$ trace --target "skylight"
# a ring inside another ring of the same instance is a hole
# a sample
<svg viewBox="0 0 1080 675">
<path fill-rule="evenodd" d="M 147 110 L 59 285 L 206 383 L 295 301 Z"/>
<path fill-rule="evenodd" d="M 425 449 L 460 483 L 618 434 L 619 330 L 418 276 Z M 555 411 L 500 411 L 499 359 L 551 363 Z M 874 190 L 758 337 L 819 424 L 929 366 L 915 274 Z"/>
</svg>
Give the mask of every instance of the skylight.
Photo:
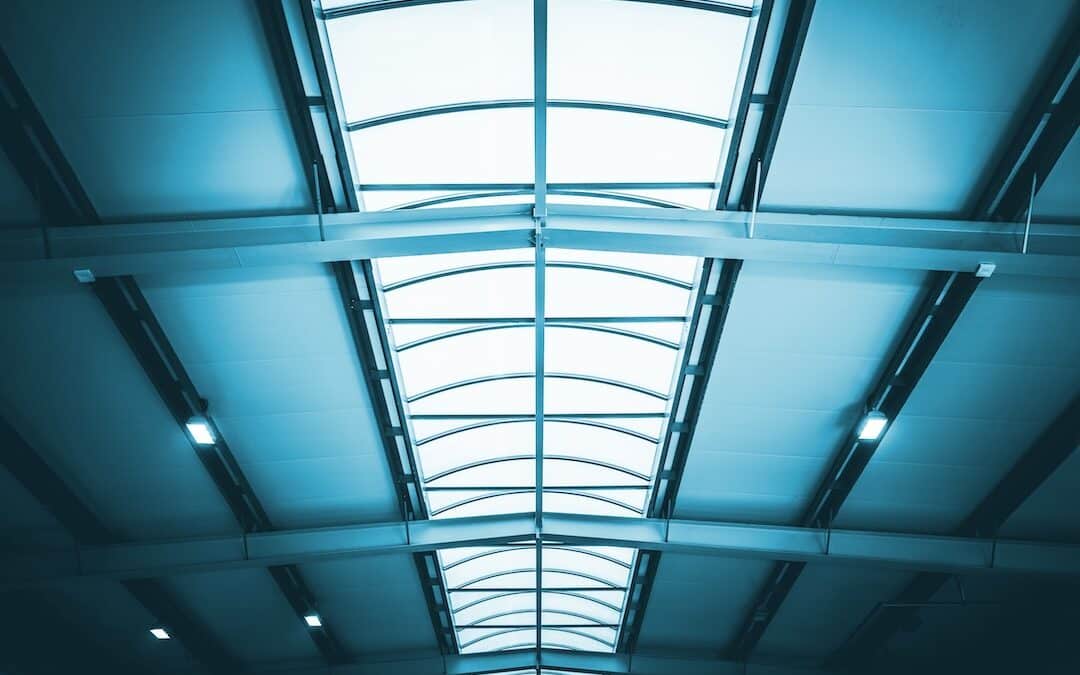
<svg viewBox="0 0 1080 675">
<path fill-rule="evenodd" d="M 536 326 L 534 249 L 383 259 L 375 262 L 387 329 L 395 349 L 396 368 L 429 516 L 439 518 L 532 512 L 536 504 Z M 548 249 L 544 254 L 544 329 L 543 512 L 642 517 L 646 510 L 677 367 L 700 268 L 697 258 Z M 537 580 L 541 582 L 540 646 L 595 651 L 614 651 L 636 551 L 631 549 L 541 544 L 542 574 L 537 575 L 537 548 L 533 543 L 440 551 L 439 559 L 462 653 L 537 647 Z"/>
<path fill-rule="evenodd" d="M 321 4 L 354 161 L 353 174 L 366 210 L 531 202 L 533 194 L 533 0 L 467 0 L 403 3 L 326 1 Z M 678 208 L 712 208 L 715 182 L 721 165 L 750 23 L 750 3 L 605 0 L 547 0 L 547 177 L 552 203 L 625 204 Z"/>
</svg>

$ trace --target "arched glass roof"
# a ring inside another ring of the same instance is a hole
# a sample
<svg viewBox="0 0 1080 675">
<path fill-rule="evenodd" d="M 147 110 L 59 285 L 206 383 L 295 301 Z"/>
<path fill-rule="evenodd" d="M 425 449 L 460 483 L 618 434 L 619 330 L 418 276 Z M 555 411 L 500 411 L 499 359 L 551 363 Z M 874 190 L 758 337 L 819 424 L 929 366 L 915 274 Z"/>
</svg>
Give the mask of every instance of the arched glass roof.
<svg viewBox="0 0 1080 675">
<path fill-rule="evenodd" d="M 322 2 L 323 14 L 353 159 L 353 174 L 366 210 L 531 202 L 534 178 L 534 0 L 370 0 L 366 2 Z M 711 208 L 724 149 L 750 24 L 751 4 L 748 0 L 548 0 L 546 55 L 546 180 L 551 203 L 624 204 L 670 208 Z"/>
<path fill-rule="evenodd" d="M 533 512 L 537 503 L 537 395 L 536 339 L 543 338 L 542 512 L 641 517 L 646 511 L 687 322 L 696 295 L 700 266 L 697 258 L 550 249 L 543 254 L 543 274 L 537 274 L 534 249 L 382 259 L 375 264 L 387 332 L 395 349 L 395 368 L 429 517 L 442 518 Z M 535 648 L 538 636 L 542 646 L 596 651 L 614 650 L 636 550 L 529 542 L 501 546 L 443 550 L 439 555 L 460 649 L 464 652 Z M 543 331 L 537 330 L 536 283 L 543 283 Z"/>
</svg>

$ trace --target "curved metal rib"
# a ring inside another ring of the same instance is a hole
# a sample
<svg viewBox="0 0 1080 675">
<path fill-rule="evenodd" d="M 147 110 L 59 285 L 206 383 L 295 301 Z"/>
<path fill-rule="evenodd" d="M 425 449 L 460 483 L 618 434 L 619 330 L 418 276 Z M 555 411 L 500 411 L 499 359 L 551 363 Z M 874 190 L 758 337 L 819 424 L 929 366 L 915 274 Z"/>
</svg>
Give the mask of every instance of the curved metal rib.
<svg viewBox="0 0 1080 675">
<path fill-rule="evenodd" d="M 475 461 L 436 473 L 424 481 L 425 489 L 431 483 L 450 475 L 478 467 L 512 461 L 535 460 L 535 454 L 520 454 L 518 455 L 509 455 Z M 612 470 L 643 481 L 647 482 L 651 479 L 649 475 L 634 471 L 622 466 L 604 461 L 568 455 L 555 455 L 545 453 L 544 459 L 549 460 L 575 462 Z"/>
<path fill-rule="evenodd" d="M 596 325 L 572 323 L 562 323 L 555 321 L 545 322 L 547 328 L 560 328 L 592 331 L 606 333 L 638 340 L 675 350 L 679 348 L 680 344 L 645 334 L 604 325 Z M 398 353 L 420 346 L 442 340 L 478 332 L 526 327 L 532 326 L 530 322 L 489 324 L 448 331 L 409 342 L 396 348 Z"/>
<path fill-rule="evenodd" d="M 459 625 L 458 628 L 486 628 L 482 624 L 483 622 L 490 621 L 520 614 L 536 615 L 535 609 L 521 609 L 519 610 L 509 610 L 488 615 L 469 624 Z M 549 614 L 555 614 L 580 619 L 602 625 L 608 623 L 598 618 L 577 612 L 567 611 L 569 610 L 544 609 L 542 613 Z M 530 624 L 522 627 L 530 627 L 535 626 L 535 624 Z M 589 624 L 582 624 L 582 627 L 589 627 Z"/>
<path fill-rule="evenodd" d="M 445 565 L 443 569 L 448 570 L 465 563 L 493 555 L 519 550 L 524 550 L 520 547 L 504 547 L 471 555 L 461 559 L 449 565 Z M 607 555 L 594 551 L 577 547 L 567 546 L 560 546 L 558 550 L 572 551 L 579 554 L 587 555 L 616 564 L 622 567 L 629 569 L 630 565 L 622 561 Z M 454 611 L 460 611 L 461 608 Z"/>
<path fill-rule="evenodd" d="M 366 0 L 336 8 L 322 11 L 321 16 L 324 20 L 332 20 L 372 12 L 413 7 L 426 4 L 433 4 L 463 1 L 461 0 Z M 753 8 L 720 0 L 628 0 L 632 1 L 666 5 L 683 8 L 717 12 L 750 18 Z"/>
<path fill-rule="evenodd" d="M 436 271 L 384 285 L 383 292 L 389 292 L 413 285 L 432 281 L 447 277 L 479 272 L 506 269 L 533 268 L 533 261 L 507 261 L 464 266 Z M 580 269 L 605 272 L 633 277 L 676 287 L 685 290 L 693 290 L 693 284 L 668 277 L 635 269 L 597 263 L 566 261 L 552 261 L 546 263 L 546 268 Z"/>
<path fill-rule="evenodd" d="M 501 629 L 483 636 L 461 644 L 459 648 L 464 649 L 470 646 L 500 635 L 526 630 L 531 631 L 535 630 L 535 626 L 524 626 L 517 628 Z M 614 644 L 596 636 L 583 631 L 566 628 L 545 628 L 544 631 L 557 632 L 563 632 L 577 635 L 596 642 L 608 648 L 614 647 Z M 472 629 L 479 630 L 477 627 Z"/>
<path fill-rule="evenodd" d="M 513 494 L 535 494 L 535 488 L 530 488 L 507 490 L 474 496 L 450 504 L 441 508 L 432 510 L 430 516 L 434 517 L 469 504 Z M 643 510 L 634 507 L 613 498 L 581 491 L 556 488 L 544 488 L 543 492 L 547 494 L 563 494 L 603 502 L 628 511 L 636 515 L 643 515 Z M 462 490 L 467 491 L 468 487 Z"/>
<path fill-rule="evenodd" d="M 431 396 L 464 387 L 491 382 L 521 379 L 534 379 L 536 375 L 530 372 L 520 372 L 495 375 L 490 375 L 462 380 L 439 386 L 411 396 L 407 400 L 410 404 Z M 620 380 L 589 375 L 569 373 L 545 373 L 545 378 L 571 380 L 595 383 L 623 389 L 646 395 L 662 401 L 668 401 L 668 396 L 663 393 Z"/>
<path fill-rule="evenodd" d="M 632 203 L 661 208 L 678 209 L 689 209 L 689 206 L 664 200 L 625 193 L 584 190 L 549 188 L 548 195 L 560 195 L 599 198 Z M 533 189 L 515 189 L 489 192 L 463 192 L 409 202 L 387 210 L 412 210 L 472 199 L 488 197 L 502 197 L 534 194 Z"/>
<path fill-rule="evenodd" d="M 482 603 L 515 595 L 527 594 L 531 596 L 535 595 L 535 589 L 530 588 L 517 591 L 513 591 L 501 592 L 491 596 L 469 602 L 458 607 L 454 612 L 459 612 Z M 552 590 L 544 589 L 543 594 L 553 594 L 564 595 L 595 603 L 613 611 L 620 612 L 621 608 L 617 605 L 605 602 L 579 592 L 571 591 Z M 599 590 L 608 590 L 606 589 L 596 589 Z"/>
<path fill-rule="evenodd" d="M 350 122 L 345 125 L 347 131 L 351 132 L 419 118 L 472 111 L 522 108 L 532 108 L 534 103 L 532 99 L 495 99 L 460 102 L 430 106 L 402 111 Z M 729 125 L 727 120 L 706 115 L 684 111 L 626 103 L 592 100 L 570 99 L 549 99 L 546 104 L 550 108 L 562 108 L 611 111 L 651 116 L 677 120 L 714 128 L 726 129 Z"/>
<path fill-rule="evenodd" d="M 425 438 L 416 441 L 416 447 L 456 434 L 476 429 L 503 424 L 528 423 L 532 424 L 532 420 L 512 419 L 495 419 L 457 427 L 437 433 Z M 619 426 L 587 419 L 575 419 L 559 418 L 555 415 L 555 418 L 546 420 L 555 423 L 578 424 L 600 428 L 628 435 L 632 437 L 652 443 L 657 443 L 659 439 L 634 430 Z"/>
<path fill-rule="evenodd" d="M 569 569 L 544 567 L 541 571 L 565 574 L 601 584 L 596 590 L 609 590 L 622 588 L 607 580 L 587 573 Z M 536 572 L 534 567 L 517 568 L 495 572 L 476 577 L 448 590 L 448 593 L 468 588 L 470 585 L 513 574 Z M 535 588 L 525 588 L 521 589 L 535 592 Z"/>
</svg>

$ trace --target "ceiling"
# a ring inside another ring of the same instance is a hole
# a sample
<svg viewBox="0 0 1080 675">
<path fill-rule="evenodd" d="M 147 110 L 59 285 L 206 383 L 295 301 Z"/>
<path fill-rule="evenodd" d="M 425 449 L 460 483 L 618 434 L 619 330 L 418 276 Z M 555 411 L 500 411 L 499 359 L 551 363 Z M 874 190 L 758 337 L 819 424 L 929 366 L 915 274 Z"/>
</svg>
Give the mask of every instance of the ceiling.
<svg viewBox="0 0 1080 675">
<path fill-rule="evenodd" d="M 1080 4 L 1071 0 L 852 0 L 708 2 L 606 0 L 378 2 L 235 0 L 168 3 L 11 0 L 0 7 L 4 107 L 0 128 L 0 598 L 0 675 L 100 672 L 454 675 L 488 672 L 734 673 L 1073 672 L 1080 660 L 1068 631 L 1080 621 L 1080 339 L 1080 263 L 1070 243 L 1080 219 Z M 847 531 L 987 551 L 988 561 L 935 566 L 895 551 L 829 554 Z M 651 546 L 596 526 L 575 543 L 542 536 L 544 514 L 626 517 L 665 534 Z M 724 550 L 668 545 L 686 521 L 747 532 L 748 541 Z M 825 539 L 821 555 L 773 555 L 748 538 L 781 533 Z M 428 544 L 423 521 L 465 516 L 460 542 Z M 479 537 L 486 523 L 523 512 L 536 524 L 522 535 Z M 1034 541 L 1017 569 L 996 565 L 997 541 Z M 800 243 L 780 245 L 782 219 L 818 227 Z M 888 413 L 881 438 L 856 438 L 869 409 Z M 500 577 L 464 583 L 462 556 L 499 550 L 471 567 Z M 952 262 L 970 253 L 1001 264 L 989 278 Z M 383 237 L 379 255 L 357 255 L 349 237 Z M 718 256 L 714 238 L 737 226 L 739 241 Z M 178 544 L 179 558 L 153 558 L 158 541 Z M 201 445 L 186 424 L 204 422 L 214 442 Z M 404 524 L 404 543 L 374 526 Z M 501 229 L 517 217 L 529 236 Z M 467 236 L 450 229 L 478 220 Z"/>
</svg>

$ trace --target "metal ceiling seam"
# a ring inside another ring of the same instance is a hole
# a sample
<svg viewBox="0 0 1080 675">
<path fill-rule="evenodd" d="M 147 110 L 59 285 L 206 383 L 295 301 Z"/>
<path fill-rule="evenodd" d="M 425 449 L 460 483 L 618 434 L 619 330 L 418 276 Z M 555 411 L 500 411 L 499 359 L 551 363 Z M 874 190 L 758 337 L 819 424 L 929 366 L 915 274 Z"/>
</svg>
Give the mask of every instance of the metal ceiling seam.
<svg viewBox="0 0 1080 675">
<path fill-rule="evenodd" d="M 923 299 L 906 326 L 879 378 L 865 400 L 863 413 L 880 410 L 886 417 L 889 426 L 894 421 L 983 278 L 968 273 L 938 273 L 931 274 Z M 889 430 L 888 425 L 874 440 L 860 440 L 858 430 L 862 420 L 861 415 L 833 457 L 831 464 L 799 521 L 802 526 L 829 527 L 853 487 Z M 783 562 L 776 565 L 746 615 L 737 636 L 729 648 L 729 654 L 737 660 L 746 660 L 759 642 L 805 567 L 805 562 Z"/>
</svg>

